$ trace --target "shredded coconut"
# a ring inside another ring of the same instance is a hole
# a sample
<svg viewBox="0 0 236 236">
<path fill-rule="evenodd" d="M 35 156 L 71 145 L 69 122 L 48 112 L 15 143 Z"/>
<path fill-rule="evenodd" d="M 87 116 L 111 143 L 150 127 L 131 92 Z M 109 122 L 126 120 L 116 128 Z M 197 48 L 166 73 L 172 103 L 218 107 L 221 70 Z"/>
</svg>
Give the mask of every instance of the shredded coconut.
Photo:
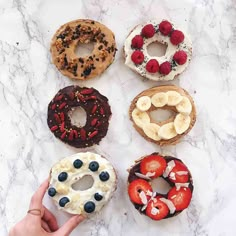
<svg viewBox="0 0 236 236">
<path fill-rule="evenodd" d="M 188 171 L 177 171 L 176 174 L 181 175 L 179 176 L 183 175 L 187 175 L 188 173 Z"/>
<path fill-rule="evenodd" d="M 172 161 L 168 162 L 166 169 L 163 174 L 163 178 L 164 176 L 166 178 L 175 166 L 175 164 L 174 160 L 170 160 Z"/>
<path fill-rule="evenodd" d="M 175 206 L 174 206 L 173 202 L 165 198 L 160 198 L 161 201 L 165 203 L 168 207 L 170 211 L 170 214 L 173 214 L 176 210 Z"/>
<path fill-rule="evenodd" d="M 145 191 L 141 191 L 139 194 L 139 198 L 140 197 L 143 204 L 147 204 L 148 200 L 147 202 L 147 198 L 144 192 Z"/>
<path fill-rule="evenodd" d="M 135 175 L 140 178 L 148 180 L 151 180 L 151 178 L 147 176 L 137 172 L 135 172 Z"/>
<path fill-rule="evenodd" d="M 175 173 L 173 172 L 171 172 L 169 176 L 171 178 L 169 179 L 176 180 Z"/>
<path fill-rule="evenodd" d="M 151 211 L 152 216 L 153 215 L 155 215 L 159 214 L 160 211 L 156 208 L 154 206 Z"/>
<path fill-rule="evenodd" d="M 183 187 L 185 188 L 189 186 L 189 183 L 175 183 L 176 189 L 178 192 L 182 186 Z M 185 189 L 185 191 L 186 191 L 186 190 Z"/>
</svg>

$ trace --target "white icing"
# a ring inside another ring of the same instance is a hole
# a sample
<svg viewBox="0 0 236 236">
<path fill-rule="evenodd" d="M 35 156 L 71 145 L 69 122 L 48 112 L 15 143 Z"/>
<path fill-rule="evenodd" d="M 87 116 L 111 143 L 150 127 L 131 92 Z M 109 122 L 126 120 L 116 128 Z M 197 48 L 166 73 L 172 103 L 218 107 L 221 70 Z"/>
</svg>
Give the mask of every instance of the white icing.
<svg viewBox="0 0 236 236">
<path fill-rule="evenodd" d="M 189 183 L 175 183 L 176 189 L 178 191 L 179 191 L 181 187 L 185 187 L 184 188 L 189 186 Z"/>
<path fill-rule="evenodd" d="M 168 177 L 169 174 L 175 166 L 175 164 L 174 160 L 171 160 L 171 161 L 167 163 L 167 166 L 163 174 L 164 179 L 165 178 Z"/>
<path fill-rule="evenodd" d="M 168 207 L 169 209 L 171 214 L 173 214 L 176 210 L 175 206 L 174 206 L 173 202 L 165 198 L 160 198 L 161 201 L 165 203 Z"/>
<path fill-rule="evenodd" d="M 169 80 L 173 80 L 175 76 L 181 73 L 185 70 L 189 63 L 191 59 L 192 55 L 192 43 L 188 36 L 187 36 L 185 32 L 180 29 L 172 24 L 174 29 L 177 29 L 182 31 L 185 37 L 183 42 L 178 45 L 173 45 L 170 41 L 170 37 L 162 35 L 159 31 L 153 37 L 149 38 L 144 38 L 143 52 L 144 56 L 144 61 L 140 66 L 136 66 L 131 59 L 131 56 L 134 51 L 131 47 L 131 42 L 134 36 L 140 35 L 142 28 L 147 24 L 153 24 L 157 29 L 160 22 L 154 21 L 156 20 L 152 20 L 146 23 L 136 26 L 134 30 L 130 33 L 125 42 L 124 48 L 125 54 L 125 64 L 129 67 L 148 79 L 155 80 L 155 81 L 162 80 L 166 81 Z M 145 67 L 148 60 L 152 59 L 156 59 L 159 63 L 159 65 L 166 61 L 171 62 L 174 54 L 179 50 L 184 50 L 187 54 L 187 60 L 185 64 L 174 67 L 168 75 L 162 75 L 158 72 L 153 74 L 146 71 Z M 167 49 L 165 55 L 160 57 L 154 56 L 150 56 L 147 51 L 147 46 L 152 43 L 157 41 L 167 45 Z"/>
<path fill-rule="evenodd" d="M 83 153 L 78 153 L 71 156 L 65 158 L 53 166 L 51 172 L 50 187 L 55 187 L 57 191 L 58 186 L 61 191 L 67 189 L 68 189 L 68 194 L 62 194 L 58 193 L 52 198 L 59 209 L 62 209 L 72 214 L 87 214 L 84 210 L 84 204 L 88 201 L 93 201 L 96 205 L 94 213 L 95 212 L 99 211 L 104 205 L 111 197 L 116 188 L 116 174 L 114 169 L 110 162 L 106 159 L 97 154 L 89 152 Z M 77 190 L 73 190 L 71 186 L 75 183 L 85 175 L 90 175 L 94 179 L 94 183 L 92 187 L 88 189 L 83 191 Z M 88 167 L 91 161 L 96 161 L 99 163 L 99 167 L 98 171 L 94 172 L 90 171 Z M 62 182 L 58 182 L 58 175 L 65 170 L 68 174 L 68 177 L 66 181 Z M 104 182 L 100 180 L 99 175 L 103 171 L 107 171 L 110 176 L 108 180 Z M 65 205 L 65 207 L 59 207 L 59 200 L 65 196 L 69 198 L 70 202 Z M 73 162 L 77 159 L 83 160 L 83 164 L 81 168 L 77 169 L 73 167 Z M 96 201 L 94 198 L 94 194 L 98 192 L 104 197 L 101 201 Z"/>
<path fill-rule="evenodd" d="M 141 191 L 139 194 L 139 196 L 143 204 L 146 205 L 148 202 L 146 195 L 144 192 L 145 191 Z"/>
</svg>

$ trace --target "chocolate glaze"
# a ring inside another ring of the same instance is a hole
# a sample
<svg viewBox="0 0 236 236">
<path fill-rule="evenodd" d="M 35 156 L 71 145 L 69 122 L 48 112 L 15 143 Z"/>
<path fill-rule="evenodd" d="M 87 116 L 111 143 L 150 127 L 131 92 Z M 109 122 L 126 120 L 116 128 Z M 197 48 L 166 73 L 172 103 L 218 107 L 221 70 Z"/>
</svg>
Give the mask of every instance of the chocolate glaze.
<svg viewBox="0 0 236 236">
<path fill-rule="evenodd" d="M 60 90 L 55 96 L 48 106 L 48 117 L 47 122 L 49 127 L 55 136 L 64 142 L 72 146 L 79 148 L 83 148 L 91 146 L 100 142 L 102 138 L 106 135 L 108 128 L 109 124 L 109 120 L 111 116 L 111 110 L 106 97 L 99 93 L 96 89 L 76 86 L 69 86 Z M 68 113 L 76 107 L 82 107 L 86 112 L 87 116 L 86 123 L 84 127 L 78 127 L 72 124 L 70 117 Z"/>
<path fill-rule="evenodd" d="M 142 159 L 141 159 L 137 161 L 134 166 L 133 165 L 129 171 L 128 179 L 128 183 L 130 183 L 136 179 L 137 179 L 141 178 L 137 176 L 136 177 L 135 172 L 141 173 L 140 168 L 140 163 Z M 189 187 L 192 193 L 194 188 L 191 174 L 189 170 L 188 169 L 189 175 L 189 180 L 188 178 L 189 186 Z M 187 167 L 180 159 L 170 156 L 163 156 L 168 164 L 171 160 L 177 160 L 181 162 Z M 141 210 L 143 206 L 132 202 L 136 209 L 142 214 L 146 215 L 146 212 Z M 181 211 L 176 211 L 172 214 L 169 213 L 164 219 L 172 217 L 177 215 L 183 211 L 183 210 Z M 170 186 L 173 187 L 175 186 L 175 183 L 171 182 L 168 177 L 159 176 L 169 183 Z M 157 194 L 158 195 L 164 197 L 162 198 L 167 198 L 168 194 L 164 194 L 156 192 Z M 161 155 L 157 152 L 153 153 L 149 155 Z"/>
</svg>

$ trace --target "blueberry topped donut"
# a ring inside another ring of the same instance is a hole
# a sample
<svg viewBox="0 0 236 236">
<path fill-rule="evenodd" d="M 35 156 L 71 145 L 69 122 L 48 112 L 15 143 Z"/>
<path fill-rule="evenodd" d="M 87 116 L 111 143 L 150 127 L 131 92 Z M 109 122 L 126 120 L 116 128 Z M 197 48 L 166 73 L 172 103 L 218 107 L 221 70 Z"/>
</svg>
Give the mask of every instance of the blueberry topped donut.
<svg viewBox="0 0 236 236">
<path fill-rule="evenodd" d="M 116 52 L 116 48 L 115 37 L 112 31 L 102 24 L 93 20 L 83 19 L 73 21 L 69 22 L 61 26 L 56 32 L 52 39 L 51 46 L 51 50 L 52 58 L 53 62 L 61 73 L 66 76 L 72 79 L 84 80 L 92 78 L 100 74 L 106 70 L 113 61 L 115 57 Z M 75 55 L 75 51 L 79 44 L 86 44 L 88 43 L 94 43 L 94 48 L 91 54 L 83 57 Z"/>
<path fill-rule="evenodd" d="M 72 214 L 77 214 L 88 215 L 91 213 L 99 211 L 111 197 L 116 188 L 117 180 L 115 170 L 109 161 L 98 154 L 87 152 L 85 153 L 78 153 L 63 159 L 52 167 L 50 175 L 50 184 L 48 190 L 48 194 L 54 201 L 58 208 Z M 86 175 L 92 178 L 93 182 L 91 188 L 88 183 L 88 182 L 84 184 L 84 188 L 76 188 L 75 184 L 82 180 Z"/>
<path fill-rule="evenodd" d="M 76 86 L 69 86 L 60 90 L 55 96 L 48 106 L 48 117 L 47 122 L 50 129 L 57 138 L 66 143 L 72 146 L 79 148 L 83 148 L 91 146 L 94 144 L 98 144 L 101 140 L 106 134 L 108 129 L 109 121 L 111 114 L 111 110 L 106 97 L 99 93 L 96 89 Z M 77 107 L 81 107 L 86 111 L 87 117 L 86 123 L 83 127 L 79 127 L 71 123 L 71 112 Z"/>
<path fill-rule="evenodd" d="M 159 22 L 153 20 L 148 23 L 137 25 L 131 32 L 128 36 L 125 42 L 124 48 L 125 58 L 125 64 L 133 70 L 140 74 L 140 75 L 149 79 L 157 81 L 164 80 L 173 80 L 176 76 L 184 71 L 188 65 L 191 59 L 192 53 L 192 44 L 190 40 L 184 32 L 170 22 L 166 20 Z M 156 42 L 167 45 L 165 55 L 161 56 L 153 56 L 149 55 L 147 48 L 150 44 Z"/>
<path fill-rule="evenodd" d="M 136 161 L 129 171 L 128 182 L 128 193 L 131 201 L 137 210 L 142 214 L 144 214 L 154 220 L 161 220 L 175 216 L 180 213 L 189 206 L 192 197 L 193 187 L 193 183 L 191 173 L 185 164 L 179 159 L 169 156 L 162 156 L 157 153 L 151 153 L 153 154 L 143 157 Z M 169 184 L 170 190 L 166 193 L 162 193 L 154 191 L 152 185 L 152 180 L 157 178 L 162 178 Z"/>
</svg>

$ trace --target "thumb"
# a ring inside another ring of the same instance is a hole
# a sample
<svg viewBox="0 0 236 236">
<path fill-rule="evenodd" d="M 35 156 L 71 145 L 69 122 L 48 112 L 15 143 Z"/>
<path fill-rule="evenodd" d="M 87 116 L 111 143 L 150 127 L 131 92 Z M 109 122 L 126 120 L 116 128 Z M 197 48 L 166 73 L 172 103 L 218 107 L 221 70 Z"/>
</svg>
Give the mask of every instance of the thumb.
<svg viewBox="0 0 236 236">
<path fill-rule="evenodd" d="M 77 215 L 72 217 L 56 232 L 56 235 L 64 236 L 68 236 L 81 222 L 85 219 L 85 217 L 81 215 Z"/>
</svg>

